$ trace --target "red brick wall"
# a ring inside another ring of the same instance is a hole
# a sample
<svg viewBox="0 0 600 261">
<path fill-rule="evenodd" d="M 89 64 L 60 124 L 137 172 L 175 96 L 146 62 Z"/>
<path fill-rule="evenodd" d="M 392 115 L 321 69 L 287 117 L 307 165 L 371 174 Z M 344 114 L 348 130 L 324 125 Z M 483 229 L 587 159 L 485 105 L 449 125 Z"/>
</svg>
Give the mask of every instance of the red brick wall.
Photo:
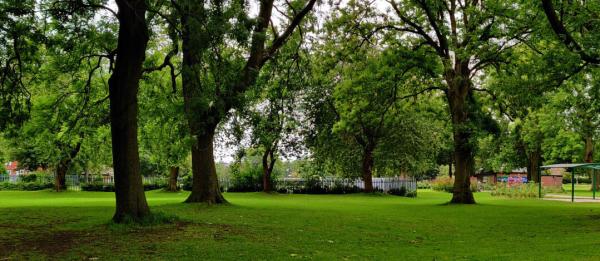
<svg viewBox="0 0 600 261">
<path fill-rule="evenodd" d="M 562 176 L 542 176 L 542 186 L 547 187 L 561 187 L 562 185 Z"/>
</svg>

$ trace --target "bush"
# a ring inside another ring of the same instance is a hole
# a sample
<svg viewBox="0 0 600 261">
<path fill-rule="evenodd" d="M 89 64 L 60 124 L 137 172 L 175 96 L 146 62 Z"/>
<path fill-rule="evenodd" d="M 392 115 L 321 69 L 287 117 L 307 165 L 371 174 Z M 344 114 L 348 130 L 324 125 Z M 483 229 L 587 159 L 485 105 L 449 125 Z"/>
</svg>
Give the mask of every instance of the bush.
<svg viewBox="0 0 600 261">
<path fill-rule="evenodd" d="M 430 189 L 432 188 L 431 181 L 429 180 L 421 180 L 423 181 L 418 181 L 417 184 L 417 188 L 420 189 Z"/>
<path fill-rule="evenodd" d="M 251 166 L 241 169 L 233 174 L 230 187 L 228 187 L 227 191 L 232 192 L 257 192 L 263 190 L 262 177 L 262 167 L 257 165 L 255 166 Z"/>
<path fill-rule="evenodd" d="M 388 194 L 400 196 L 406 196 L 407 194 L 407 189 L 403 186 L 398 189 L 391 189 L 387 191 Z"/>
<path fill-rule="evenodd" d="M 88 191 L 107 192 L 114 192 L 115 188 L 114 184 L 108 184 L 100 183 L 94 182 L 96 183 L 81 184 L 81 190 L 84 191 Z M 154 190 L 163 188 L 166 186 L 158 182 L 156 183 L 151 183 L 143 184 L 144 188 L 144 191 Z"/>
<path fill-rule="evenodd" d="M 503 183 L 497 183 L 494 189 L 491 194 L 493 196 L 499 196 L 513 198 L 535 198 L 539 196 L 539 190 L 538 184 L 534 183 L 510 184 L 501 182 Z M 542 194 L 546 193 L 542 189 Z"/>
<path fill-rule="evenodd" d="M 98 191 L 109 192 L 113 192 L 116 190 L 115 189 L 113 184 L 106 184 L 94 182 L 94 183 L 81 184 L 81 190 L 84 191 Z"/>
<path fill-rule="evenodd" d="M 46 183 L 38 182 L 21 182 L 13 183 L 7 182 L 3 182 L 1 183 L 0 184 L 0 190 L 16 190 L 31 191 L 42 190 L 52 188 L 54 187 L 54 184 L 45 182 Z"/>
<path fill-rule="evenodd" d="M 417 192 L 416 190 L 414 191 L 408 192 L 406 193 L 406 197 L 414 198 L 417 197 Z"/>
<path fill-rule="evenodd" d="M 483 183 L 484 184 L 481 184 L 479 189 L 481 190 L 479 191 L 493 191 L 495 189 L 496 185 L 491 183 Z"/>
<path fill-rule="evenodd" d="M 441 177 L 436 179 L 431 182 L 431 187 L 433 190 L 446 192 L 451 193 L 453 192 L 454 182 L 454 178 L 446 177 Z M 471 192 L 477 192 L 479 191 L 477 183 L 472 183 L 471 182 L 470 187 Z"/>
<path fill-rule="evenodd" d="M 28 174 L 30 175 L 25 175 L 21 177 L 21 182 L 27 182 L 25 183 L 31 182 L 35 182 L 37 179 L 37 175 L 35 174 Z"/>
<path fill-rule="evenodd" d="M 439 177 L 431 182 L 431 189 L 435 190 L 436 191 L 442 191 L 450 193 L 452 193 L 453 189 L 453 187 L 454 179 L 449 177 Z"/>
</svg>

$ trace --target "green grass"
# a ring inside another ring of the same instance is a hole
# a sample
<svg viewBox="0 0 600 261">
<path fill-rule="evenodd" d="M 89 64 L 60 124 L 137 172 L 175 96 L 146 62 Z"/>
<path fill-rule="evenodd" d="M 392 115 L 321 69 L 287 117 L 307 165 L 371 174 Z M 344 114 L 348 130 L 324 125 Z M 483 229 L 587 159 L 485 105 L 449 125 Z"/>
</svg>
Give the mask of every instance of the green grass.
<svg viewBox="0 0 600 261">
<path fill-rule="evenodd" d="M 584 197 L 592 197 L 593 192 L 592 192 L 590 184 L 575 184 L 575 196 Z M 571 184 L 563 184 L 563 190 L 565 190 L 561 193 L 549 193 L 552 194 L 562 194 L 570 196 L 572 188 Z M 599 199 L 600 197 L 600 192 L 596 190 L 596 197 L 597 195 Z"/>
<path fill-rule="evenodd" d="M 417 199 L 378 195 L 268 195 L 260 193 L 228 193 L 224 196 L 232 203 L 225 206 L 213 206 L 181 204 L 187 193 L 147 192 L 148 199 L 153 211 L 178 216 L 180 221 L 170 224 L 145 227 L 109 224 L 114 208 L 113 193 L 91 192 L 11 192 L 1 191 L 0 196 L 0 260 L 8 259 L 115 260 L 208 260 L 276 260 L 299 259 L 330 260 L 570 260 L 595 260 L 600 254 L 600 204 L 555 202 L 532 199 L 518 200 L 491 197 L 486 193 L 476 193 L 477 205 L 445 205 L 451 195 L 421 190 Z"/>
</svg>

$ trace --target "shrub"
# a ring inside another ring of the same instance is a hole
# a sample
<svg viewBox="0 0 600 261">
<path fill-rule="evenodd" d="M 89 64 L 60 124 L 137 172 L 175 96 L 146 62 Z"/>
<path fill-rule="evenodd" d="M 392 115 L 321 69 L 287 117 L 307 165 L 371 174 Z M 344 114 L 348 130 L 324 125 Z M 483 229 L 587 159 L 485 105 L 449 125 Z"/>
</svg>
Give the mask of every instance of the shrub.
<svg viewBox="0 0 600 261">
<path fill-rule="evenodd" d="M 417 184 L 417 188 L 420 189 L 431 189 L 432 185 L 431 186 L 431 181 L 427 180 L 421 180 L 423 181 L 418 181 Z"/>
<path fill-rule="evenodd" d="M 440 191 L 444 191 L 450 193 L 454 192 L 453 191 L 454 183 L 454 178 L 446 177 L 441 177 L 436 179 L 431 182 L 431 187 L 433 190 Z M 470 183 L 470 188 L 471 192 L 475 192 L 479 191 L 478 186 L 478 184 L 474 182 Z"/>
<path fill-rule="evenodd" d="M 81 190 L 84 191 L 88 191 L 107 192 L 114 192 L 115 188 L 114 184 L 108 184 L 93 182 L 95 183 L 82 184 L 81 186 Z M 151 183 L 143 184 L 144 187 L 144 191 L 154 190 L 164 188 L 165 186 L 159 182 L 155 183 Z"/>
<path fill-rule="evenodd" d="M 494 189 L 491 194 L 493 196 L 499 196 L 513 198 L 535 198 L 539 196 L 538 185 L 534 183 L 510 184 L 502 182 L 503 183 L 497 183 Z M 546 193 L 542 189 L 542 194 Z"/>
<path fill-rule="evenodd" d="M 35 182 L 37 179 L 37 175 L 35 174 L 28 174 L 30 175 L 25 175 L 21 177 L 21 182 Z"/>
<path fill-rule="evenodd" d="M 391 189 L 387 191 L 388 194 L 400 196 L 406 196 L 407 194 L 407 189 L 403 186 L 398 189 Z"/>
<path fill-rule="evenodd" d="M 1 183 L 0 184 L 0 190 L 18 190 L 31 191 L 42 190 L 51 188 L 55 187 L 53 183 L 43 182 L 21 182 L 13 183 L 7 182 L 3 182 Z"/>
<path fill-rule="evenodd" d="M 416 190 L 414 191 L 408 192 L 406 193 L 406 197 L 414 198 L 417 197 L 417 192 Z"/>
<path fill-rule="evenodd" d="M 491 183 L 484 183 L 480 185 L 480 191 L 493 191 L 495 189 L 496 185 Z"/>
<path fill-rule="evenodd" d="M 453 187 L 454 179 L 449 177 L 439 177 L 431 182 L 431 189 L 435 190 L 436 191 L 442 191 L 452 193 L 453 189 Z"/>
<path fill-rule="evenodd" d="M 90 183 L 84 184 L 81 185 L 81 190 L 84 191 L 95 191 L 114 192 L 115 190 L 114 185 L 112 184 L 106 184 L 95 182 L 94 183 Z"/>
<path fill-rule="evenodd" d="M 15 183 L 6 182 L 2 182 L 1 184 L 0 182 L 0 190 L 17 190 L 17 184 Z"/>
</svg>

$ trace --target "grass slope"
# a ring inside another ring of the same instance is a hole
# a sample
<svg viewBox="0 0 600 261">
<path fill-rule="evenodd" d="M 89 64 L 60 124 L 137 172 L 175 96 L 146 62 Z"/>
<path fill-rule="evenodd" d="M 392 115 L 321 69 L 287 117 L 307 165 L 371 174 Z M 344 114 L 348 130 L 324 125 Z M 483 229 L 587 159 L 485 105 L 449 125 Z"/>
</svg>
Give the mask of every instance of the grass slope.
<svg viewBox="0 0 600 261">
<path fill-rule="evenodd" d="M 112 193 L 90 192 L 12 192 L 0 191 L 0 259 L 40 259 L 145 260 L 149 259 L 170 260 L 275 260 L 280 259 L 357 260 L 547 260 L 596 259 L 600 254 L 600 204 L 584 203 L 575 204 L 537 200 L 515 200 L 492 198 L 486 192 L 475 195 L 480 204 L 464 206 L 444 205 L 449 199 L 449 194 L 433 192 L 420 192 L 417 199 L 376 195 L 267 195 L 259 193 L 225 193 L 231 204 L 226 206 L 212 206 L 181 204 L 188 193 L 146 192 L 153 211 L 174 214 L 182 219 L 174 224 L 143 227 L 108 224 L 113 212 L 114 198 Z"/>
</svg>

